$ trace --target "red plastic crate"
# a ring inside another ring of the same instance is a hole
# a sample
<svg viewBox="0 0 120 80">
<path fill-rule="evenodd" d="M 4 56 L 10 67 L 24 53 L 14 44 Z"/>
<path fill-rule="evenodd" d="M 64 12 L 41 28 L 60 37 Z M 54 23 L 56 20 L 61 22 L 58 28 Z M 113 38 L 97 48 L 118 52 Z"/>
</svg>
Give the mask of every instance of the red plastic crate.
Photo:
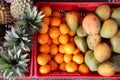
<svg viewBox="0 0 120 80">
<path fill-rule="evenodd" d="M 95 12 L 94 11 L 96 8 L 97 7 L 100 5 L 105 4 L 107 4 L 112 8 L 120 7 L 120 2 L 114 2 L 110 3 L 106 2 L 102 2 L 96 3 L 98 2 L 37 2 L 36 5 L 38 9 L 38 11 L 41 6 L 46 6 L 46 5 L 51 7 L 53 11 L 54 10 L 64 10 L 68 11 L 73 10 L 77 10 L 81 12 L 82 16 L 82 19 L 87 13 L 91 12 Z M 35 51 L 34 58 L 34 77 L 37 78 L 120 78 L 120 73 L 116 73 L 115 75 L 106 77 L 102 76 L 101 76 L 96 72 L 92 72 L 86 75 L 81 74 L 77 72 L 73 73 L 69 73 L 61 71 L 56 71 L 48 73 L 50 74 L 44 75 L 39 73 L 39 66 L 37 62 L 37 57 L 39 52 L 38 51 L 37 35 L 35 35 L 36 39 L 34 51 Z"/>
</svg>

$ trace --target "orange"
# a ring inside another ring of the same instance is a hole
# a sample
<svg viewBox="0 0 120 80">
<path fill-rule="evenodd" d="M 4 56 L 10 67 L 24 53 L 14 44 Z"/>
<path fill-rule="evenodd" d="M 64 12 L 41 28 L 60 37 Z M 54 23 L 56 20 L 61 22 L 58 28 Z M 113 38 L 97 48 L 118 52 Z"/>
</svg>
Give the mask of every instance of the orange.
<svg viewBox="0 0 120 80">
<path fill-rule="evenodd" d="M 61 53 L 65 53 L 64 49 L 64 45 L 62 44 L 60 44 L 59 47 L 59 52 Z"/>
<path fill-rule="evenodd" d="M 73 61 L 77 63 L 78 64 L 82 64 L 84 60 L 84 58 L 82 54 L 75 54 L 73 57 Z"/>
<path fill-rule="evenodd" d="M 69 39 L 69 36 L 65 34 L 63 34 L 59 36 L 59 41 L 61 44 L 65 44 L 68 43 Z"/>
<path fill-rule="evenodd" d="M 57 17 L 53 17 L 51 20 L 51 26 L 57 26 L 58 27 L 61 23 L 61 19 Z"/>
<path fill-rule="evenodd" d="M 80 72 L 82 74 L 88 74 L 90 71 L 87 65 L 83 63 L 84 64 L 80 64 L 78 68 L 78 72 Z"/>
<path fill-rule="evenodd" d="M 50 54 L 53 55 L 57 54 L 59 49 L 58 50 L 58 46 L 54 44 L 51 44 L 50 47 Z"/>
<path fill-rule="evenodd" d="M 55 55 L 54 58 L 55 62 L 59 64 L 63 63 L 64 59 L 63 58 L 63 54 L 59 53 Z"/>
<path fill-rule="evenodd" d="M 51 60 L 51 56 L 48 54 L 39 54 L 37 58 L 37 61 L 39 65 L 45 65 Z"/>
<path fill-rule="evenodd" d="M 57 38 L 60 34 L 60 32 L 58 28 L 56 27 L 51 27 L 49 30 L 49 36 L 52 38 Z"/>
<path fill-rule="evenodd" d="M 65 67 L 66 71 L 72 73 L 76 71 L 77 71 L 78 67 L 76 63 L 71 61 L 72 62 L 67 63 Z"/>
<path fill-rule="evenodd" d="M 41 67 L 40 65 L 39 72 L 42 74 L 46 74 L 50 73 L 51 70 L 50 65 L 42 65 Z"/>
<path fill-rule="evenodd" d="M 43 6 L 41 9 L 43 13 L 44 14 L 46 15 L 44 16 L 50 16 L 52 14 L 52 10 L 51 7 L 47 6 Z"/>
<path fill-rule="evenodd" d="M 49 38 L 48 34 L 39 34 L 38 37 L 38 43 L 41 44 L 46 44 L 48 42 Z"/>
<path fill-rule="evenodd" d="M 54 71 L 58 69 L 58 64 L 54 61 L 52 60 L 48 62 L 48 66 L 49 64 L 51 68 L 51 71 Z"/>
<path fill-rule="evenodd" d="M 46 23 L 42 23 L 41 26 L 41 30 L 40 28 L 39 33 L 47 33 L 47 32 L 49 28 L 47 24 Z"/>
<path fill-rule="evenodd" d="M 72 59 L 72 55 L 70 54 L 64 54 L 64 62 L 67 63 L 71 61 Z"/>
<path fill-rule="evenodd" d="M 44 20 L 42 21 L 48 25 L 50 24 L 50 19 L 52 18 L 48 17 L 45 17 L 41 20 Z"/>
<path fill-rule="evenodd" d="M 62 25 L 61 23 L 59 28 L 61 33 L 63 34 L 67 34 L 69 31 L 69 29 L 66 23 L 62 23 Z"/>
<path fill-rule="evenodd" d="M 56 45 L 59 45 L 60 44 L 58 36 L 57 38 L 52 38 L 52 43 Z"/>
<path fill-rule="evenodd" d="M 65 53 L 69 54 L 73 54 L 73 53 L 75 50 L 75 45 L 72 43 L 68 43 L 64 45 L 64 49 Z"/>
<path fill-rule="evenodd" d="M 74 52 L 73 53 L 73 54 L 77 54 L 81 52 L 80 51 L 77 47 Z"/>
<path fill-rule="evenodd" d="M 53 17 L 62 17 L 62 14 L 58 11 L 53 11 Z"/>
<path fill-rule="evenodd" d="M 74 36 L 75 34 L 76 33 L 70 30 L 68 33 L 69 36 Z"/>
<path fill-rule="evenodd" d="M 41 46 L 40 44 L 39 51 L 40 52 L 45 53 L 49 53 L 50 52 L 50 48 L 48 44 L 42 44 Z"/>
<path fill-rule="evenodd" d="M 66 63 L 61 63 L 59 67 L 59 70 L 64 71 L 66 71 L 65 67 L 66 65 Z"/>
</svg>

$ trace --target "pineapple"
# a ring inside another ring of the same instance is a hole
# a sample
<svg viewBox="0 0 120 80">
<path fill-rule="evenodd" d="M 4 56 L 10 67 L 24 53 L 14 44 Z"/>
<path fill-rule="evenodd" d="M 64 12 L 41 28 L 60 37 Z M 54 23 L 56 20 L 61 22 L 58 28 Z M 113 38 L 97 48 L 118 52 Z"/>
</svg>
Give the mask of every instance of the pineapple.
<svg viewBox="0 0 120 80">
<path fill-rule="evenodd" d="M 10 12 L 10 8 L 8 4 L 9 3 L 7 3 L 3 0 L 2 1 L 0 5 L 0 24 L 6 24 L 11 22 L 11 17 L 12 19 Z"/>
<path fill-rule="evenodd" d="M 41 29 L 42 18 L 46 15 L 42 14 L 42 11 L 38 12 L 36 7 L 34 6 L 32 9 L 28 3 L 26 9 L 27 9 L 25 14 L 23 11 L 21 14 L 21 18 L 20 16 L 21 20 L 18 21 L 17 20 L 16 25 L 24 27 L 29 34 L 33 34 L 34 32 L 39 31 L 40 27 Z"/>
<path fill-rule="evenodd" d="M 26 51 L 30 51 L 32 47 L 32 36 L 26 33 L 25 29 L 24 29 L 21 27 L 13 27 L 12 26 L 11 31 L 6 31 L 5 37 L 4 37 L 6 41 L 5 43 L 4 41 L 4 46 L 7 46 L 11 48 L 15 45 L 16 46 L 22 47 L 20 48 Z"/>
<path fill-rule="evenodd" d="M 12 79 L 17 76 L 18 77 L 23 76 L 25 72 L 28 72 L 29 71 L 28 66 L 29 64 L 27 63 L 31 60 L 27 58 L 29 58 L 28 53 L 23 53 L 21 49 L 18 47 L 15 46 L 11 49 L 9 49 L 9 48 L 3 51 L 0 51 L 0 73 L 3 77 L 4 76 L 5 79 Z"/>
<path fill-rule="evenodd" d="M 12 16 L 16 19 L 20 19 L 20 16 L 21 12 L 26 12 L 27 8 L 26 10 L 27 4 L 32 5 L 33 5 L 33 0 L 13 0 L 10 7 L 10 11 Z"/>
</svg>

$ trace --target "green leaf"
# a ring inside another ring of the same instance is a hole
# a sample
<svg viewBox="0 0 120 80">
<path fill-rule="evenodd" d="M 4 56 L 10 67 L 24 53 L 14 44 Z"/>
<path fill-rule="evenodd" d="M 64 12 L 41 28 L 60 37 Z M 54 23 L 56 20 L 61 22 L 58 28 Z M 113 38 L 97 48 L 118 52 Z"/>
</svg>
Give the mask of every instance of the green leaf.
<svg viewBox="0 0 120 80">
<path fill-rule="evenodd" d="M 20 59 L 22 60 L 23 59 L 27 58 L 27 57 L 29 54 L 28 53 L 26 54 L 21 55 Z"/>
<path fill-rule="evenodd" d="M 13 26 L 11 29 L 12 34 L 14 37 L 15 38 L 19 38 L 19 36 L 17 35 L 15 30 Z"/>
<path fill-rule="evenodd" d="M 19 58 L 21 53 L 21 49 L 19 49 L 16 54 L 17 56 L 17 58 Z"/>
<path fill-rule="evenodd" d="M 18 76 L 22 76 L 23 75 L 17 66 L 16 70 L 16 74 L 17 72 Z"/>
<path fill-rule="evenodd" d="M 13 58 L 13 56 L 10 50 L 8 48 L 8 55 L 12 60 Z"/>
</svg>

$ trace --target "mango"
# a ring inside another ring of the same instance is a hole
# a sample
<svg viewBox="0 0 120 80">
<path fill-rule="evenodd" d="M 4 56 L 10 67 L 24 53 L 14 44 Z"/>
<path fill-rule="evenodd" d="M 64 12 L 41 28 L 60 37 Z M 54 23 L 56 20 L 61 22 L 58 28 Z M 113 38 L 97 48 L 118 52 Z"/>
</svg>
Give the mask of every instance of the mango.
<svg viewBox="0 0 120 80">
<path fill-rule="evenodd" d="M 79 37 L 83 37 L 87 36 L 87 34 L 85 30 L 84 30 L 82 26 L 81 26 L 77 28 L 77 33 L 76 33 Z"/>
<path fill-rule="evenodd" d="M 96 59 L 100 62 L 103 62 L 107 60 L 111 57 L 111 50 L 109 46 L 104 42 L 101 42 L 103 43 L 99 43 L 95 48 L 94 51 L 94 55 Z"/>
<path fill-rule="evenodd" d="M 98 73 L 102 76 L 111 76 L 115 74 L 117 66 L 113 63 L 111 62 L 103 62 L 103 63 L 99 65 L 98 69 Z"/>
<path fill-rule="evenodd" d="M 85 38 L 77 36 L 75 36 L 74 39 L 74 41 L 76 45 L 80 50 L 80 51 L 85 52 L 87 51 L 87 44 Z"/>
<path fill-rule="evenodd" d="M 97 69 L 100 64 L 100 62 L 95 58 L 92 50 L 90 50 L 86 52 L 85 55 L 85 62 L 88 67 L 89 67 L 90 71 L 97 71 Z"/>
<path fill-rule="evenodd" d="M 117 23 L 119 27 L 120 25 L 120 7 L 116 8 L 115 8 L 112 13 L 111 16 L 111 18 L 115 20 Z"/>
<path fill-rule="evenodd" d="M 111 38 L 114 34 L 115 36 L 116 31 L 117 33 L 118 27 L 118 26 L 116 22 L 112 19 L 107 19 L 109 20 L 105 20 L 102 26 L 100 33 L 101 37 L 106 38 Z"/>
<path fill-rule="evenodd" d="M 87 44 L 89 48 L 89 49 L 94 50 L 96 46 L 100 43 L 102 39 L 100 35 L 91 35 L 87 36 Z"/>
<path fill-rule="evenodd" d="M 111 9 L 108 5 L 101 5 L 97 7 L 95 11 L 96 15 L 100 18 L 101 21 L 107 20 L 109 17 L 110 19 Z"/>
<path fill-rule="evenodd" d="M 101 28 L 101 24 L 99 19 L 95 14 L 91 13 L 89 14 L 88 14 L 83 18 L 82 25 L 85 31 L 89 34 L 99 34 Z"/>
<path fill-rule="evenodd" d="M 112 46 L 113 52 L 120 53 L 120 29 L 114 36 L 110 38 L 110 42 Z"/>
<path fill-rule="evenodd" d="M 65 19 L 68 26 L 73 32 L 76 32 L 78 25 L 78 15 L 74 12 L 70 11 L 72 12 L 67 12 L 65 16 Z"/>
<path fill-rule="evenodd" d="M 113 55 L 111 57 L 109 61 L 113 63 L 117 66 L 116 72 L 120 72 L 120 54 L 113 53 Z"/>
</svg>

